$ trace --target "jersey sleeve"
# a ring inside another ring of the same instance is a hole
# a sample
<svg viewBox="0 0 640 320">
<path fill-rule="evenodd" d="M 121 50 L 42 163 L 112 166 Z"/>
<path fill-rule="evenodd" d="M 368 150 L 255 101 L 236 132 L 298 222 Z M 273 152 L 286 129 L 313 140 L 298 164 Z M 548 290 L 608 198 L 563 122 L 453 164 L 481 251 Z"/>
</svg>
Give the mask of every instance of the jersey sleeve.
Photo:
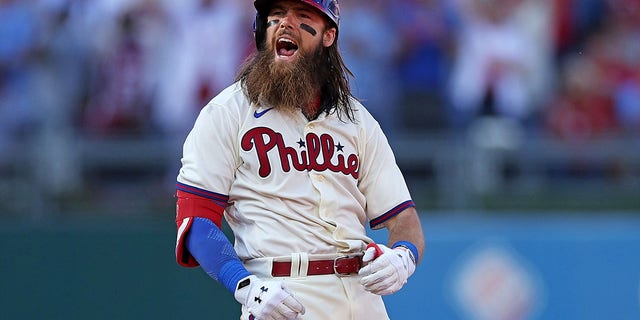
<svg viewBox="0 0 640 320">
<path fill-rule="evenodd" d="M 410 207 L 415 206 L 402 173 L 396 162 L 395 156 L 389 143 L 381 128 L 375 120 L 370 118 L 363 130 L 363 142 L 360 158 L 360 176 L 359 187 L 367 200 L 366 211 L 371 229 L 381 228 L 381 224 Z"/>
<path fill-rule="evenodd" d="M 204 107 L 197 118 L 193 127 L 187 137 L 183 146 L 183 155 L 181 161 L 182 165 L 177 179 L 179 183 L 223 195 L 228 194 L 234 177 L 235 171 L 239 165 L 237 136 L 239 123 L 237 113 L 231 112 L 229 107 L 218 104 L 214 100 Z"/>
</svg>

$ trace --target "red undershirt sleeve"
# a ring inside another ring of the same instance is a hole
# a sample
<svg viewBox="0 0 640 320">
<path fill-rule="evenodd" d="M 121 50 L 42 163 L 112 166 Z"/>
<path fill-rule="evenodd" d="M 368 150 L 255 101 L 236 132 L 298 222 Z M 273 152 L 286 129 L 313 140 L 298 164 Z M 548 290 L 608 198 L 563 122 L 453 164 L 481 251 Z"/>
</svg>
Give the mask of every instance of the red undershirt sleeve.
<svg viewBox="0 0 640 320">
<path fill-rule="evenodd" d="M 184 240 L 193 222 L 193 217 L 201 217 L 206 218 L 212 221 L 220 228 L 222 227 L 222 222 L 224 210 L 228 201 L 228 197 L 203 190 L 187 186 L 182 184 L 178 184 L 178 189 L 176 193 L 177 200 L 176 209 L 176 217 L 177 235 L 175 252 L 177 264 L 186 267 L 196 267 L 200 265 L 187 250 Z"/>
</svg>

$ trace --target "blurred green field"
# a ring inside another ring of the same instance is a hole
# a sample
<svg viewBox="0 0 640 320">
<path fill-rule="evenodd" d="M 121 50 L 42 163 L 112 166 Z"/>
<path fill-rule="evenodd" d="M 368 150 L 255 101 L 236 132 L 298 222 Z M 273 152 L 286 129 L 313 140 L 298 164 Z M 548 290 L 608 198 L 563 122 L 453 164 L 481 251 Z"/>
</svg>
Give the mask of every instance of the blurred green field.
<svg viewBox="0 0 640 320">
<path fill-rule="evenodd" d="M 210 319 L 238 319 L 239 307 L 231 295 L 199 269 L 187 269 L 179 267 L 174 261 L 174 225 L 172 219 L 140 220 L 131 219 L 120 222 L 55 223 L 55 227 L 12 224 L 4 222 L 0 228 L 0 247 L 3 257 L 0 261 L 0 272 L 2 276 L 0 283 L 0 308 L 3 319 L 186 319 L 205 316 Z"/>
</svg>

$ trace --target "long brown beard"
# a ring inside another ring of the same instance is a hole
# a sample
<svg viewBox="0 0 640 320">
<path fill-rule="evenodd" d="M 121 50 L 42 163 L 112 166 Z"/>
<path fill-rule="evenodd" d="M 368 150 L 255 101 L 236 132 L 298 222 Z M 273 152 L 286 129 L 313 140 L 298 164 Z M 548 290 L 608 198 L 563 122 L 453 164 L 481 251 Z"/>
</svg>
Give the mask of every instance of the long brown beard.
<svg viewBox="0 0 640 320">
<path fill-rule="evenodd" d="M 270 45 L 266 50 L 260 51 L 243 67 L 238 79 L 242 81 L 245 92 L 252 103 L 267 105 L 280 110 L 292 112 L 301 109 L 309 117 L 315 117 L 318 111 L 316 102 L 321 89 L 321 85 L 327 80 L 327 68 L 322 59 L 323 54 L 321 45 L 316 51 L 309 53 L 300 51 L 297 60 L 291 63 L 276 63 L 275 58 L 275 53 Z M 313 110 L 308 109 L 313 105 Z"/>
</svg>

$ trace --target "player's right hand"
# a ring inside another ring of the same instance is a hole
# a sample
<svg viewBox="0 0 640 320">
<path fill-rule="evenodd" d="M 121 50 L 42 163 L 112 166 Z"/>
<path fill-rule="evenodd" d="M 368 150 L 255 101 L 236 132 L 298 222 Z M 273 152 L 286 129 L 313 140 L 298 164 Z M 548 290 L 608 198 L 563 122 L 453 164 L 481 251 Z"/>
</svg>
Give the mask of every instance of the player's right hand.
<svg viewBox="0 0 640 320">
<path fill-rule="evenodd" d="M 304 306 L 287 291 L 282 281 L 261 281 L 258 277 L 251 275 L 239 281 L 234 294 L 236 300 L 245 306 L 250 313 L 258 320 L 286 319 L 287 320 L 296 319 L 305 312 Z"/>
</svg>

